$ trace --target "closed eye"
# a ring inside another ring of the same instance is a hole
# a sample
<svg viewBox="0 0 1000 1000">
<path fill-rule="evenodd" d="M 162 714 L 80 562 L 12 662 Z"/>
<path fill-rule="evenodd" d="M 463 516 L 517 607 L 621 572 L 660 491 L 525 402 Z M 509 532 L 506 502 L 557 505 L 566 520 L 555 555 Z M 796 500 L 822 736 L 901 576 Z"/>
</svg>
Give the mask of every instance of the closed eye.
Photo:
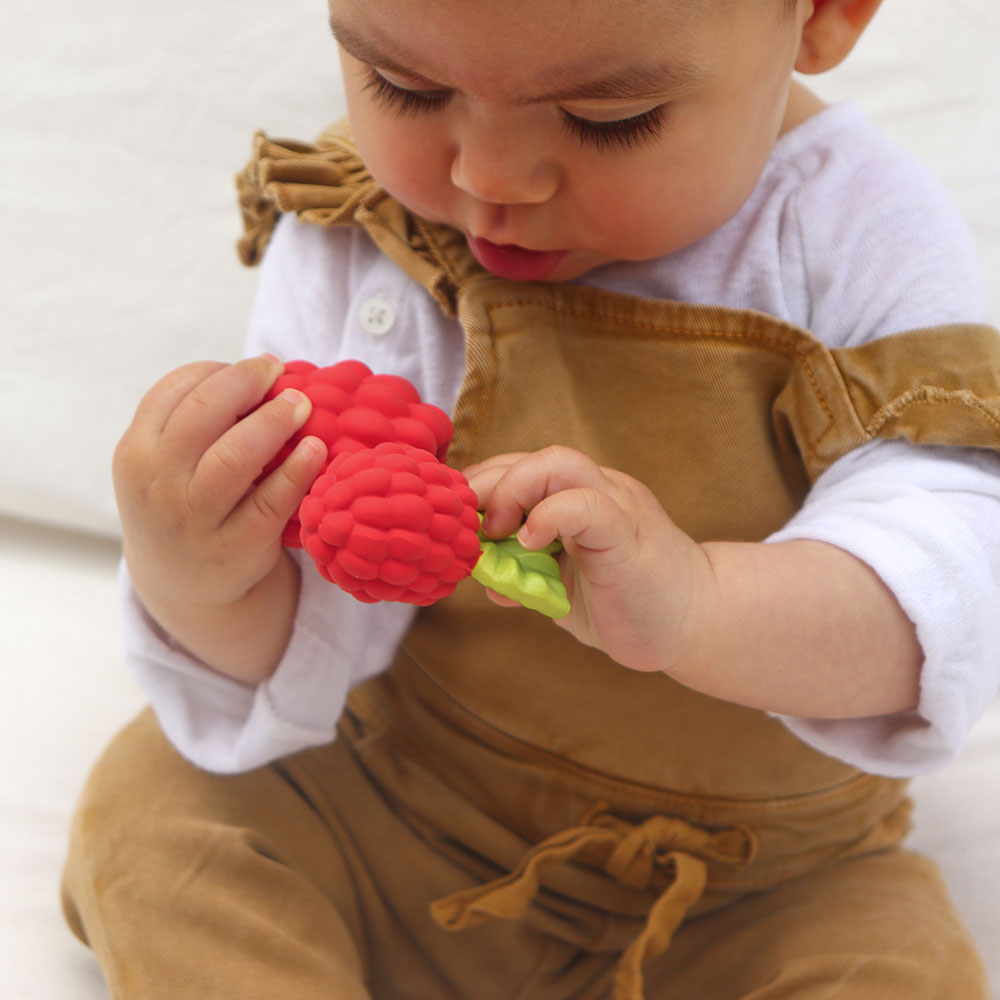
<svg viewBox="0 0 1000 1000">
<path fill-rule="evenodd" d="M 662 134 L 666 119 L 668 106 L 665 102 L 637 115 L 621 119 L 603 120 L 588 119 L 561 109 L 563 124 L 581 143 L 601 150 L 614 149 L 633 149 L 656 139 Z"/>
<path fill-rule="evenodd" d="M 662 134 L 667 116 L 668 104 L 663 103 L 639 114 L 620 119 L 604 120 L 587 118 L 560 108 L 563 127 L 583 145 L 602 150 L 630 150 L 655 140 Z M 375 102 L 402 116 L 431 112 L 442 108 L 451 99 L 452 91 L 445 89 L 411 89 L 392 82 L 372 66 L 366 66 L 367 78 L 363 86 L 364 91 L 370 94 Z"/>
<path fill-rule="evenodd" d="M 426 90 L 408 89 L 391 82 L 373 67 L 369 66 L 367 70 L 367 79 L 362 89 L 370 94 L 375 101 L 385 107 L 395 111 L 402 116 L 409 114 L 435 110 L 443 106 L 451 96 L 451 92 L 443 89 Z"/>
</svg>

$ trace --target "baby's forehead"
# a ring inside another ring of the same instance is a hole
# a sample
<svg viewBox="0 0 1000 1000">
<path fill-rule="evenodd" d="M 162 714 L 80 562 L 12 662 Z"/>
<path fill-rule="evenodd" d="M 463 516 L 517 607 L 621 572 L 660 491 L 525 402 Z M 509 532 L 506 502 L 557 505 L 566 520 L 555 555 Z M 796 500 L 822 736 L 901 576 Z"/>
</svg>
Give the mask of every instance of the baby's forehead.
<svg viewBox="0 0 1000 1000">
<path fill-rule="evenodd" d="M 385 6 L 393 8 L 402 15 L 420 11 L 446 12 L 455 26 L 478 19 L 498 24 L 500 20 L 529 23 L 534 17 L 552 15 L 560 17 L 561 34 L 567 33 L 589 18 L 643 20 L 689 20 L 739 7 L 769 7 L 793 5 L 799 0 L 393 0 Z M 381 7 L 380 2 L 369 3 L 365 0 L 328 0 L 331 13 L 343 7 Z M 551 40 L 557 46 L 559 34 Z"/>
<path fill-rule="evenodd" d="M 674 91 L 731 59 L 735 48 L 767 44 L 773 11 L 790 0 L 329 0 L 330 21 L 337 38 L 350 55 L 384 70 L 405 70 L 408 77 L 452 89 L 505 94 L 510 98 L 552 92 L 578 80 L 591 80 L 602 73 L 648 72 L 674 66 L 676 78 L 665 89 Z"/>
<path fill-rule="evenodd" d="M 598 31 L 613 33 L 617 30 L 637 32 L 641 40 L 643 28 L 662 29 L 672 27 L 681 32 L 732 11 L 783 8 L 800 0 L 328 0 L 332 24 L 367 23 L 368 31 L 388 36 L 406 34 L 412 26 L 440 29 L 436 33 L 448 32 L 459 45 L 474 30 L 516 48 L 520 40 L 544 30 L 552 59 L 558 58 L 561 48 L 571 40 Z"/>
</svg>

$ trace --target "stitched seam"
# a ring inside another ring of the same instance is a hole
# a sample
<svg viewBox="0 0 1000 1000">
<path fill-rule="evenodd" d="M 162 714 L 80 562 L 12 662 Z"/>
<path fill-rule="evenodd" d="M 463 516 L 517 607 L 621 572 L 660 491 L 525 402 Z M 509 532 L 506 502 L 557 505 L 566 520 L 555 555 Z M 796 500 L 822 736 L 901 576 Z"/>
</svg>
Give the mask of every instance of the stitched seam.
<svg viewBox="0 0 1000 1000">
<path fill-rule="evenodd" d="M 524 298 L 518 300 L 490 305 L 486 308 L 492 323 L 493 313 L 502 309 L 524 306 L 540 306 L 566 316 L 607 321 L 622 326 L 640 330 L 657 331 L 676 336 L 692 339 L 712 339 L 756 343 L 772 346 L 783 354 L 791 355 L 805 373 L 817 402 L 826 418 L 826 425 L 820 434 L 808 440 L 805 458 L 819 460 L 818 449 L 825 438 L 834 430 L 834 417 L 805 354 L 794 346 L 766 334 L 733 332 L 718 330 L 698 331 L 600 314 L 551 303 L 546 300 L 535 298 Z"/>
<path fill-rule="evenodd" d="M 460 284 L 458 273 L 444 249 L 444 244 L 434 236 L 430 230 L 419 217 L 411 216 L 412 223 L 421 236 L 428 251 L 432 256 L 432 262 L 442 270 L 446 279 L 450 282 L 453 289 L 457 289 Z"/>
<path fill-rule="evenodd" d="M 806 458 L 819 460 L 818 449 L 823 440 L 833 431 L 834 423 L 834 417 L 820 388 L 812 368 L 802 353 L 796 350 L 794 354 L 796 360 L 805 372 L 818 403 L 826 417 L 826 425 L 821 433 L 809 442 Z"/>
<path fill-rule="evenodd" d="M 900 417 L 908 409 L 919 406 L 937 406 L 958 403 L 975 411 L 996 429 L 1000 431 L 1000 420 L 982 400 L 957 391 L 937 389 L 932 387 L 921 387 L 908 392 L 876 412 L 864 429 L 871 436 L 875 436 L 891 421 Z"/>
<path fill-rule="evenodd" d="M 495 395 L 497 364 L 497 355 L 495 338 L 488 336 L 488 351 L 490 358 L 490 376 L 486 380 L 485 375 L 480 369 L 479 377 L 483 382 L 476 394 L 476 402 L 472 409 L 472 419 L 469 427 L 466 461 L 470 460 L 478 445 L 481 435 L 481 429 L 486 418 L 490 403 Z M 467 341 L 467 345 L 471 346 L 470 335 L 463 329 Z"/>
<path fill-rule="evenodd" d="M 653 322 L 641 322 L 630 318 L 577 309 L 563 304 L 555 304 L 548 300 L 535 297 L 530 297 L 487 305 L 487 310 L 490 314 L 505 309 L 526 306 L 540 306 L 555 312 L 573 317 L 603 320 L 635 328 L 661 331 L 677 335 L 698 336 L 713 336 L 723 338 L 758 340 L 777 345 L 789 353 L 795 352 L 795 348 L 785 344 L 778 338 L 759 333 L 752 334 L 736 331 L 729 332 L 720 330 L 696 331 L 678 327 L 669 327 Z"/>
</svg>

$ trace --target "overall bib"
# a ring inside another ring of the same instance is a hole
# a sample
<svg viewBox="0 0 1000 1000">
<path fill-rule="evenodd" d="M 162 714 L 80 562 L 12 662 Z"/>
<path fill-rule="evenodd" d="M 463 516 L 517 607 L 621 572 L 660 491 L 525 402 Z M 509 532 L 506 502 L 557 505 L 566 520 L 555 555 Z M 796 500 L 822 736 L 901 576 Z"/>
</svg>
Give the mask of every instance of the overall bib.
<svg viewBox="0 0 1000 1000">
<path fill-rule="evenodd" d="M 661 675 L 626 670 L 531 611 L 496 607 L 468 580 L 450 598 L 420 612 L 388 671 L 352 691 L 336 742 L 234 778 L 202 774 L 175 755 L 148 712 L 118 738 L 96 770 L 78 813 L 64 896 L 71 924 L 98 951 L 115 996 L 222 996 L 377 998 L 690 1000 L 987 997 L 983 971 L 931 862 L 899 848 L 910 821 L 905 782 L 867 774 L 809 748 L 766 713 L 708 698 Z M 240 253 L 254 262 L 280 210 L 323 225 L 362 224 L 378 245 L 462 325 L 467 359 L 448 462 L 458 468 L 498 453 L 567 444 L 646 483 L 678 525 L 696 539 L 758 541 L 783 525 L 800 506 L 813 480 L 836 459 L 875 437 L 986 447 L 1000 447 L 1000 350 L 995 332 L 974 326 L 909 332 L 855 349 L 830 350 L 804 331 L 759 313 L 637 298 L 571 285 L 514 283 L 492 277 L 473 261 L 459 233 L 413 218 L 372 183 L 346 137 L 331 131 L 316 147 L 259 141 L 241 188 L 247 228 Z M 161 789 L 153 803 L 136 790 Z"/>
</svg>

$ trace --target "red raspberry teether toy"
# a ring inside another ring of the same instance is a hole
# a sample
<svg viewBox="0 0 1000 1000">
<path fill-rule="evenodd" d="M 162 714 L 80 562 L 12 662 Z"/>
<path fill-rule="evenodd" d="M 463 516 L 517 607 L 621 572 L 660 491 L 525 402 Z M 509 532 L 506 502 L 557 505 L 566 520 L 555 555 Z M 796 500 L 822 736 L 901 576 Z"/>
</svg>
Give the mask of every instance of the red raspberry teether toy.
<svg viewBox="0 0 1000 1000">
<path fill-rule="evenodd" d="M 369 603 L 386 600 L 428 605 L 450 594 L 457 582 L 470 574 L 481 552 L 476 495 L 461 474 L 445 465 L 431 453 L 404 443 L 384 442 L 377 446 L 338 454 L 315 483 L 299 509 L 302 543 L 323 576 L 361 600 Z"/>
<path fill-rule="evenodd" d="M 313 409 L 303 427 L 293 435 L 262 472 L 263 477 L 279 466 L 305 436 L 317 436 L 326 443 L 330 460 L 340 454 L 373 447 L 384 442 L 399 442 L 428 451 L 443 461 L 452 436 L 452 426 L 448 415 L 438 407 L 423 402 L 414 386 L 402 376 L 375 374 L 360 361 L 348 360 L 324 368 L 300 360 L 289 362 L 264 399 L 273 399 L 288 387 L 300 390 L 311 399 Z M 299 518 L 292 517 L 281 538 L 288 547 L 301 547 Z"/>
<path fill-rule="evenodd" d="M 451 593 L 458 581 L 472 574 L 480 583 L 551 617 L 563 617 L 570 609 L 553 554 L 560 547 L 557 542 L 540 552 L 526 552 L 514 538 L 499 541 L 480 539 L 476 496 L 461 473 L 442 464 L 453 433 L 450 418 L 438 407 L 422 402 L 413 384 L 399 376 L 375 374 L 362 362 L 350 360 L 322 368 L 302 360 L 289 362 L 266 396 L 269 401 L 290 386 L 308 395 L 314 407 L 307 421 L 263 469 L 261 479 L 279 466 L 304 436 L 316 435 L 327 444 L 329 463 L 284 529 L 281 539 L 286 546 L 306 549 L 324 577 L 365 603 L 387 600 L 429 605 Z"/>
</svg>

